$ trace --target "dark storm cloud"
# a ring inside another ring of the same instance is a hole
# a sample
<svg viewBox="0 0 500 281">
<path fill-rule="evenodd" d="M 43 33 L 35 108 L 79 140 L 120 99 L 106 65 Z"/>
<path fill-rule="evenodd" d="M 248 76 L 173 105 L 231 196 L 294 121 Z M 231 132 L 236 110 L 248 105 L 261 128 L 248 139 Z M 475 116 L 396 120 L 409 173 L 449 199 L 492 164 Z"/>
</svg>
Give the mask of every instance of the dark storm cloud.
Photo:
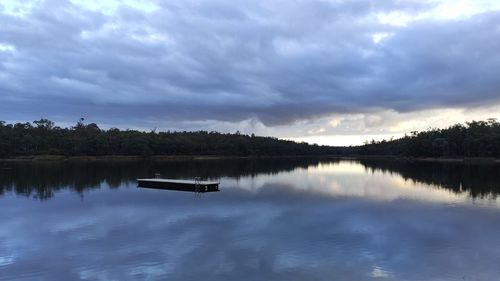
<svg viewBox="0 0 500 281">
<path fill-rule="evenodd" d="M 0 14 L 0 74 L 0 119 L 23 120 L 43 116 L 72 121 L 81 116 L 89 116 L 114 123 L 119 119 L 178 120 L 206 120 L 237 121 L 247 119 L 258 119 L 268 125 L 282 124 L 331 113 L 362 112 L 376 108 L 403 111 L 456 106 L 472 107 L 499 102 L 500 80 L 494 70 L 500 69 L 500 12 L 483 13 L 464 20 L 419 20 L 402 27 L 380 23 L 376 15 L 381 13 L 402 12 L 410 15 L 427 11 L 432 6 L 410 1 L 298 1 L 292 2 L 246 1 L 194 1 L 156 3 L 158 10 L 146 12 L 123 5 L 111 12 L 93 11 L 69 2 L 59 1 L 39 1 L 26 16 L 20 17 L 4 12 Z M 371 36 L 384 33 L 392 34 L 376 44 Z"/>
</svg>

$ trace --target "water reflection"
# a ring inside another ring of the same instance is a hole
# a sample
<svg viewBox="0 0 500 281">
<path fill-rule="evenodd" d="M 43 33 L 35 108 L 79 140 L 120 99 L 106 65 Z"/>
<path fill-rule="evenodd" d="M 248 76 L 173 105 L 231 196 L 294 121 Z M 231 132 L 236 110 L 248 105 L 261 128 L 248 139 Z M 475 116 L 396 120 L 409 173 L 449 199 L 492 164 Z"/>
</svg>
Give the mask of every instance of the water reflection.
<svg viewBox="0 0 500 281">
<path fill-rule="evenodd" d="M 423 163 L 403 161 L 394 161 L 366 160 L 366 159 L 359 162 L 373 172 L 383 171 L 382 172 L 396 173 L 404 179 L 425 184 L 437 186 L 452 190 L 458 193 L 468 191 L 472 197 L 489 197 L 498 195 L 500 192 L 500 165 L 482 164 L 442 163 Z"/>
<path fill-rule="evenodd" d="M 496 202 L 496 197 L 500 192 L 500 165 L 469 165 L 457 163 L 418 163 L 383 160 L 358 160 L 346 161 L 312 158 L 295 158 L 275 159 L 238 159 L 164 162 L 81 162 L 55 163 L 9 163 L 9 169 L 0 169 L 0 195 L 9 192 L 40 199 L 50 199 L 56 192 L 66 189 L 72 190 L 83 196 L 85 191 L 98 188 L 103 184 L 115 188 L 122 186 L 134 186 L 136 178 L 150 177 L 156 173 L 161 173 L 164 177 L 191 179 L 195 177 L 216 180 L 222 179 L 223 185 L 236 185 L 240 188 L 256 189 L 268 184 L 293 183 L 298 188 L 307 189 L 311 192 L 320 192 L 340 196 L 353 196 L 386 199 L 408 198 L 422 200 L 456 202 L 485 202 L 489 204 Z"/>
<path fill-rule="evenodd" d="M 500 211 L 496 208 L 479 208 L 472 204 L 441 204 L 454 196 L 469 198 L 475 193 L 446 187 L 449 180 L 442 179 L 443 184 L 415 179 L 407 180 L 396 171 L 376 168 L 353 161 L 326 161 L 302 159 L 297 162 L 275 160 L 271 168 L 261 165 L 259 160 L 249 163 L 242 160 L 158 163 L 74 164 L 64 167 L 58 164 L 15 167 L 1 178 L 4 194 L 0 199 L 0 280 L 496 280 L 500 273 Z M 200 198 L 188 193 L 136 188 L 134 179 L 155 172 L 174 177 L 189 177 L 201 175 L 207 178 L 220 178 L 222 192 L 205 194 Z M 28 200 L 17 195 L 37 195 L 41 192 L 52 196 L 50 200 Z M 494 176 L 482 175 L 484 180 L 480 186 L 496 186 L 493 182 Z M 83 200 L 74 191 L 84 196 Z"/>
<path fill-rule="evenodd" d="M 288 189 L 299 189 L 311 193 L 313 192 L 335 197 L 358 197 L 376 200 L 387 200 L 408 199 L 432 202 L 439 202 L 453 204 L 479 204 L 485 206 L 500 206 L 496 196 L 500 182 L 493 182 L 498 175 L 485 177 L 474 182 L 478 185 L 467 185 L 469 188 L 454 189 L 452 185 L 440 185 L 433 183 L 425 183 L 416 179 L 405 178 L 395 171 L 379 170 L 363 165 L 356 161 L 343 161 L 339 162 L 322 163 L 305 169 L 297 169 L 290 173 L 286 172 L 273 175 L 264 175 L 254 178 L 248 178 L 237 180 L 225 179 L 221 182 L 236 185 L 240 188 L 255 190 L 267 185 L 284 185 L 292 183 Z M 446 182 L 446 173 L 440 173 L 442 182 Z M 467 170 L 471 169 L 476 172 L 481 170 L 469 166 Z M 490 167 L 485 172 L 494 173 L 494 169 Z M 491 187 L 486 193 L 485 186 Z M 474 190 L 476 186 L 482 193 Z"/>
<path fill-rule="evenodd" d="M 299 158 L 271 159 L 264 160 L 250 159 L 237 159 L 194 161 L 153 162 L 149 161 L 139 162 L 134 161 L 116 162 L 51 162 L 5 163 L 6 169 L 0 169 L 0 195 L 6 192 L 13 192 L 17 194 L 40 199 L 50 199 L 55 192 L 65 189 L 69 189 L 81 194 L 87 190 L 98 188 L 102 183 L 114 188 L 124 185 L 134 184 L 135 179 L 152 177 L 156 173 L 161 173 L 164 177 L 175 178 L 186 178 L 190 179 L 197 177 L 208 179 L 215 179 L 223 177 L 239 178 L 264 174 L 270 174 L 318 165 L 322 160 L 315 158 Z"/>
</svg>

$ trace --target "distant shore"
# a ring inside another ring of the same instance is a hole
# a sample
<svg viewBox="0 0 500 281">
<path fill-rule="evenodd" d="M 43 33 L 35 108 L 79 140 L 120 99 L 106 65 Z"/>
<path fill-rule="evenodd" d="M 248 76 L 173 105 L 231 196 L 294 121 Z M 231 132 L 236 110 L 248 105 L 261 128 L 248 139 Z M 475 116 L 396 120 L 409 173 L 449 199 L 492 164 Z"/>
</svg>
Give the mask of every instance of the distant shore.
<svg viewBox="0 0 500 281">
<path fill-rule="evenodd" d="M 250 156 L 210 155 L 166 155 L 144 156 L 109 155 L 99 156 L 75 156 L 53 155 L 36 155 L 34 156 L 20 156 L 13 158 L 0 158 L 0 162 L 37 162 L 82 161 L 140 161 L 144 160 L 159 161 L 197 160 L 209 160 L 232 159 L 266 159 L 289 158 L 303 158 L 307 157 L 314 158 L 352 160 L 385 160 L 411 162 L 431 162 L 454 163 L 489 164 L 500 163 L 500 159 L 495 158 L 479 157 L 436 158 L 424 157 L 421 158 L 413 157 L 391 156 L 383 155 L 374 156 L 370 155 L 290 155 L 274 156 L 254 155 Z"/>
<path fill-rule="evenodd" d="M 162 161 L 185 160 L 197 160 L 214 159 L 245 158 L 249 157 L 228 156 L 208 155 L 166 155 L 146 156 L 114 155 L 92 156 L 75 156 L 53 155 L 37 155 L 35 156 L 20 156 L 13 158 L 7 158 L 1 159 L 0 157 L 0 162 L 32 162 L 55 161 L 53 162 L 62 161 L 138 161 L 145 160 Z"/>
<path fill-rule="evenodd" d="M 489 164 L 500 163 L 500 159 L 496 158 L 486 157 L 457 157 L 453 158 L 447 157 L 440 157 L 436 158 L 430 157 L 409 157 L 401 156 L 379 155 L 346 155 L 344 156 L 330 156 L 333 158 L 348 160 L 361 160 L 365 159 L 382 160 L 402 161 L 407 162 L 430 162 L 453 163 L 459 163 L 482 164 Z"/>
<path fill-rule="evenodd" d="M 12 158 L 0 158 L 0 162 L 49 162 L 72 161 L 142 161 L 146 160 L 155 161 L 167 161 L 190 160 L 210 160 L 233 159 L 267 159 L 290 158 L 335 158 L 335 156 L 327 155 L 281 155 L 277 156 L 269 155 L 253 155 L 249 156 L 227 155 L 156 155 L 152 156 L 114 155 L 90 156 L 75 156 L 53 155 L 36 155 L 34 156 L 20 156 Z"/>
</svg>

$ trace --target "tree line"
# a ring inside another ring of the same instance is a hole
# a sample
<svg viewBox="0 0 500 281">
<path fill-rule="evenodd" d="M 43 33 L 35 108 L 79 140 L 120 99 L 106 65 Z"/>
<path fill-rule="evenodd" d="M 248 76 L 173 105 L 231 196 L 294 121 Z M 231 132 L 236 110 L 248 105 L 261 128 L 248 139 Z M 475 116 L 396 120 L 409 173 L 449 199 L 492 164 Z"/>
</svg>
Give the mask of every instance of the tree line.
<svg viewBox="0 0 500 281">
<path fill-rule="evenodd" d="M 21 156 L 38 155 L 89 156 L 120 155 L 148 156 L 157 155 L 210 155 L 233 156 L 285 156 L 308 155 L 384 155 L 412 157 L 500 157 L 500 123 L 493 119 L 457 124 L 444 129 L 431 129 L 419 132 L 414 132 L 399 139 L 378 141 L 373 141 L 360 146 L 338 147 L 313 145 L 274 138 L 237 133 L 222 133 L 211 131 L 158 132 L 154 130 L 147 132 L 135 130 L 121 130 L 117 128 L 102 129 L 95 123 L 85 124 L 83 118 L 72 127 L 64 128 L 55 125 L 53 121 L 42 119 L 33 122 L 9 124 L 0 120 L 0 158 L 9 158 Z"/>
<path fill-rule="evenodd" d="M 493 119 L 489 119 L 485 121 L 474 121 L 463 124 L 456 124 L 444 129 L 431 129 L 420 132 L 415 132 L 398 139 L 388 141 L 384 140 L 379 142 L 373 141 L 362 146 L 349 148 L 344 149 L 344 153 L 367 155 L 390 155 L 414 157 L 500 157 L 500 123 Z"/>
<path fill-rule="evenodd" d="M 56 126 L 54 122 L 47 119 L 42 119 L 29 123 L 22 123 L 8 124 L 0 120 L 0 158 L 9 158 L 21 156 L 42 155 L 87 156 L 120 155 L 138 155 L 142 156 L 161 155 L 206 155 L 239 156 L 321 155 L 336 154 L 338 150 L 334 147 L 313 145 L 274 138 L 237 133 L 224 133 L 203 131 L 187 132 L 158 132 L 154 130 L 147 132 L 135 130 L 121 130 L 117 128 L 102 129 L 95 123 L 85 124 L 83 118 L 74 126 L 67 128 Z"/>
</svg>

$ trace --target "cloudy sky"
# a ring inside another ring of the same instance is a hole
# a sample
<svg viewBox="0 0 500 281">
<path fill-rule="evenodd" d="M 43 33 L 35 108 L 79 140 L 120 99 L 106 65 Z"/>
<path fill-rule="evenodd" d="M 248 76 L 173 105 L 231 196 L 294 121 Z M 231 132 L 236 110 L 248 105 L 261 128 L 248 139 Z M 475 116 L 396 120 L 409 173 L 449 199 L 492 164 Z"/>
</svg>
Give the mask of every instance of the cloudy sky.
<svg viewBox="0 0 500 281">
<path fill-rule="evenodd" d="M 14 122 L 48 118 L 63 126 L 74 124 L 81 117 L 105 127 L 171 130 L 210 130 L 251 133 L 332 145 L 359 144 L 367 140 L 402 136 L 411 131 L 444 126 L 458 122 L 500 117 L 500 0 L 350 0 L 254 0 L 250 1 L 230 0 L 137 1 L 133 0 L 72 1 L 58 0 L 34 1 L 0 0 L 0 120 Z"/>
</svg>

